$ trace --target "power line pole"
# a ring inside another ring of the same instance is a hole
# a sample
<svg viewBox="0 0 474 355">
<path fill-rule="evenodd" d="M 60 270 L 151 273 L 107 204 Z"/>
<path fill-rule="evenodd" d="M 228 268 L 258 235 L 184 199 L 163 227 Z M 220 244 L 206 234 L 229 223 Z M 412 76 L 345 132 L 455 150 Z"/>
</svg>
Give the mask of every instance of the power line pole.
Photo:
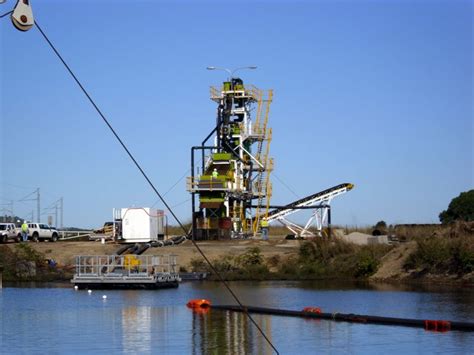
<svg viewBox="0 0 474 355">
<path fill-rule="evenodd" d="M 61 197 L 59 201 L 60 201 L 60 228 L 63 229 L 63 197 Z"/>
<path fill-rule="evenodd" d="M 37 195 L 37 209 L 38 221 L 36 222 L 40 223 L 41 222 L 40 203 L 40 188 L 38 187 L 36 191 Z"/>
<path fill-rule="evenodd" d="M 9 217 L 8 219 L 9 221 L 13 221 L 14 217 L 14 213 L 13 209 L 14 205 L 14 201 L 12 200 L 8 203 L 1 204 L 1 206 L 10 206 L 10 208 L 3 207 L 1 210 L 3 214 L 4 212 L 5 214 L 4 218 L 5 218 L 4 222 L 7 222 L 7 212 Z"/>
<path fill-rule="evenodd" d="M 55 209 L 55 217 L 54 224 L 57 229 L 58 227 L 58 205 L 56 202 L 54 207 Z"/>
<path fill-rule="evenodd" d="M 38 220 L 37 221 L 39 224 L 41 216 L 40 203 L 40 188 L 38 187 L 37 189 L 23 198 L 17 201 L 20 201 L 18 202 L 25 201 L 36 201 L 37 203 L 37 216 Z M 34 194 L 36 194 L 36 198 L 27 198 Z M 31 222 L 34 222 L 34 213 L 32 213 L 32 217 Z"/>
</svg>

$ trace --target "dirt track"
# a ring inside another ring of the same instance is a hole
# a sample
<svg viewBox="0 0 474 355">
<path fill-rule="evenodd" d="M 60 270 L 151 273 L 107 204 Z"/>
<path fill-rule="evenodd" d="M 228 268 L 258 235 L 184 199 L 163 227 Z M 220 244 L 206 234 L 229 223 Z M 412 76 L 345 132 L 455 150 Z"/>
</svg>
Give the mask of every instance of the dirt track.
<svg viewBox="0 0 474 355">
<path fill-rule="evenodd" d="M 255 247 L 259 247 L 264 257 L 270 257 L 274 255 L 286 256 L 297 253 L 300 243 L 298 240 L 286 240 L 282 237 L 270 237 L 270 241 L 254 240 L 209 241 L 202 241 L 198 244 L 207 257 L 212 260 L 217 258 L 222 255 L 239 255 L 244 253 L 248 248 Z M 50 242 L 28 243 L 37 251 L 45 255 L 46 258 L 51 258 L 57 261 L 59 265 L 73 265 L 75 255 L 111 255 L 122 246 L 121 244 L 109 242 L 105 244 L 98 242 L 91 241 L 75 242 L 59 242 L 54 243 Z M 200 254 L 194 246 L 191 241 L 188 240 L 179 245 L 148 249 L 144 254 L 147 255 L 154 255 L 173 254 L 178 256 L 178 265 L 187 267 L 192 259 L 200 258 Z M 9 243 L 8 245 L 13 248 L 16 243 Z"/>
<path fill-rule="evenodd" d="M 402 279 L 408 277 L 409 273 L 405 271 L 403 266 L 410 255 L 412 253 L 416 250 L 416 242 L 412 241 L 407 243 L 402 244 L 393 249 L 389 252 L 382 258 L 380 267 L 375 274 L 371 276 L 372 281 L 373 280 Z"/>
</svg>

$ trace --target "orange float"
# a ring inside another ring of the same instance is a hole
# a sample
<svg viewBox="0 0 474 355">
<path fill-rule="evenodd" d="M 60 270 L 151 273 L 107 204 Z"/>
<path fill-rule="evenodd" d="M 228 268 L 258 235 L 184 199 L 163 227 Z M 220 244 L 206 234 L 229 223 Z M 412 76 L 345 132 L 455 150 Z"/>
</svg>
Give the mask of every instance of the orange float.
<svg viewBox="0 0 474 355">
<path fill-rule="evenodd" d="M 429 331 L 440 332 L 446 332 L 450 330 L 451 330 L 451 322 L 442 320 L 424 320 L 425 330 Z"/>
<path fill-rule="evenodd" d="M 318 307 L 306 307 L 301 311 L 303 312 L 314 313 L 321 314 L 322 312 L 320 308 Z"/>
<path fill-rule="evenodd" d="M 211 306 L 211 302 L 209 300 L 203 299 L 193 299 L 188 302 L 187 305 L 188 308 L 197 309 L 208 308 Z"/>
</svg>

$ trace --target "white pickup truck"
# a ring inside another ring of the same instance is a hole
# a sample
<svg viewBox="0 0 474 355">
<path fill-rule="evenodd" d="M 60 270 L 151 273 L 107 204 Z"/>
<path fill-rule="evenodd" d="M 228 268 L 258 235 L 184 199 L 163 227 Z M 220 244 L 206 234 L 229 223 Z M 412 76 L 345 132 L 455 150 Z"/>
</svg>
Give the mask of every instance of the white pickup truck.
<svg viewBox="0 0 474 355">
<path fill-rule="evenodd" d="M 18 243 L 21 239 L 20 229 L 16 228 L 15 224 L 13 223 L 0 223 L 0 243 L 4 243 L 8 242 L 8 240 L 12 239 L 18 241 Z"/>
<path fill-rule="evenodd" d="M 29 235 L 29 239 L 36 242 L 39 241 L 47 239 L 51 240 L 53 242 L 57 241 L 59 237 L 59 233 L 58 232 L 55 228 L 51 227 L 47 224 L 39 223 L 28 223 Z"/>
</svg>

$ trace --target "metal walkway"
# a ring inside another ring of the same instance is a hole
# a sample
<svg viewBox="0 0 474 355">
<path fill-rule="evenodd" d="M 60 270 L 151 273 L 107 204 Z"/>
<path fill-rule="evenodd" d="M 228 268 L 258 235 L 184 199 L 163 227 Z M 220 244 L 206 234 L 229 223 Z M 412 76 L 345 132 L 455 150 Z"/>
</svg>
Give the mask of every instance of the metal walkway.
<svg viewBox="0 0 474 355">
<path fill-rule="evenodd" d="M 80 288 L 95 289 L 120 288 L 151 289 L 173 287 L 178 287 L 178 284 L 181 280 L 179 276 L 176 259 L 176 255 L 162 255 L 158 256 L 150 255 L 112 255 L 76 256 L 75 274 L 71 282 Z"/>
</svg>

